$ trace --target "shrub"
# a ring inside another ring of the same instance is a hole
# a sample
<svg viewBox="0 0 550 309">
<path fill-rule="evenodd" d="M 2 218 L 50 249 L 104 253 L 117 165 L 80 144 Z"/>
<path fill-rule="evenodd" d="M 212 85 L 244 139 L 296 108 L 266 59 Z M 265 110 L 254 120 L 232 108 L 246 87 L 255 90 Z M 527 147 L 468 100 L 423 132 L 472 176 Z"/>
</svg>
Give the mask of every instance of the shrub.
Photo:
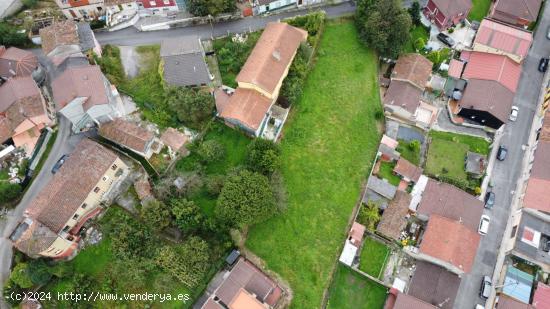
<svg viewBox="0 0 550 309">
<path fill-rule="evenodd" d="M 196 231 L 203 223 L 204 217 L 200 208 L 196 206 L 194 202 L 184 199 L 175 199 L 171 201 L 171 211 L 176 219 L 176 224 L 181 231 L 185 233 Z"/>
<path fill-rule="evenodd" d="M 357 221 L 358 222 L 366 226 L 368 230 L 373 231 L 375 230 L 377 225 L 380 220 L 380 214 L 378 205 L 371 201 L 369 201 L 367 205 L 362 205 L 359 210 Z"/>
<path fill-rule="evenodd" d="M 212 117 L 215 103 L 212 95 L 207 92 L 195 89 L 180 87 L 170 87 L 166 94 L 167 100 L 167 104 L 172 112 L 177 116 L 178 120 L 187 126 L 194 129 L 201 129 Z"/>
<path fill-rule="evenodd" d="M 97 19 L 95 19 L 90 22 L 90 26 L 92 30 L 103 28 L 106 26 L 106 22 L 103 20 Z"/>
<path fill-rule="evenodd" d="M 16 184 L 12 184 L 8 182 L 4 181 L 0 181 L 0 206 L 4 206 L 8 203 L 13 201 L 18 198 L 20 194 L 22 189 L 20 185 Z"/>
<path fill-rule="evenodd" d="M 15 266 L 10 275 L 10 280 L 16 284 L 20 287 L 26 289 L 30 288 L 34 285 L 31 279 L 27 263 L 20 263 Z"/>
<path fill-rule="evenodd" d="M 220 175 L 215 175 L 207 178 L 205 186 L 208 193 L 212 196 L 218 196 L 220 193 L 223 187 L 225 179 L 225 177 Z"/>
<path fill-rule="evenodd" d="M 420 151 L 420 146 L 421 148 L 420 142 L 417 140 L 412 140 L 408 145 L 408 147 L 411 151 L 418 152 Z"/>
<path fill-rule="evenodd" d="M 219 142 L 215 140 L 207 140 L 200 144 L 198 149 L 198 153 L 204 163 L 209 163 L 216 162 L 222 160 L 225 155 L 225 150 L 224 145 Z"/>
<path fill-rule="evenodd" d="M 169 226 L 171 222 L 171 216 L 170 212 L 168 208 L 165 204 L 161 202 L 156 200 L 152 200 L 147 203 L 141 210 L 141 217 L 144 222 L 154 230 L 160 231 Z"/>
<path fill-rule="evenodd" d="M 308 46 L 302 43 L 296 55 L 290 68 L 287 76 L 283 82 L 281 89 L 281 94 L 286 100 L 290 104 L 297 103 L 302 94 L 303 88 L 308 72 L 308 53 L 310 53 Z"/>
<path fill-rule="evenodd" d="M 280 149 L 278 145 L 271 141 L 263 139 L 254 139 L 249 145 L 247 151 L 247 156 L 246 160 L 248 168 L 254 171 L 266 175 L 271 175 L 274 171 L 278 169 L 280 164 Z"/>
</svg>

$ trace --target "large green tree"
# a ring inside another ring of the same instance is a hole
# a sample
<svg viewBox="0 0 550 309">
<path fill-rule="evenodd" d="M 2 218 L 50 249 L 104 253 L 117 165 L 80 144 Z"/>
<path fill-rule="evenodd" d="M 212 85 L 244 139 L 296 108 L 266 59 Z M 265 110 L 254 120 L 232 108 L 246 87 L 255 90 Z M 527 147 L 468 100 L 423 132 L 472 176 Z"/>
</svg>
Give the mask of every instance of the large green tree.
<svg viewBox="0 0 550 309">
<path fill-rule="evenodd" d="M 176 115 L 179 121 L 183 122 L 187 126 L 194 129 L 201 129 L 206 122 L 211 119 L 213 115 L 214 105 L 215 105 L 213 96 L 207 92 L 195 89 L 180 87 L 173 87 L 168 90 L 167 95 L 167 102 L 169 107 Z"/>
<path fill-rule="evenodd" d="M 205 16 L 210 15 L 214 16 L 218 15 L 222 13 L 230 13 L 236 10 L 235 0 L 187 0 L 187 8 L 190 13 L 196 16 Z"/>
<path fill-rule="evenodd" d="M 410 39 L 411 17 L 406 10 L 402 8 L 400 0 L 359 0 L 358 9 L 356 19 L 361 36 L 365 43 L 375 50 L 382 56 L 397 57 L 405 44 Z"/>
<path fill-rule="evenodd" d="M 186 285 L 191 288 L 195 287 L 203 278 L 207 270 L 210 263 L 210 249 L 207 242 L 195 236 L 194 236 L 187 239 L 182 245 L 174 246 L 165 246 L 160 249 L 157 254 L 156 261 L 157 265 Z"/>
<path fill-rule="evenodd" d="M 157 200 L 152 200 L 143 207 L 141 211 L 141 216 L 143 221 L 154 230 L 158 231 L 162 230 L 170 225 L 172 219 L 170 211 L 164 203 Z"/>
<path fill-rule="evenodd" d="M 176 224 L 180 230 L 184 232 L 184 233 L 196 231 L 201 225 L 203 223 L 204 217 L 200 208 L 196 206 L 194 202 L 186 199 L 173 199 L 170 203 L 172 208 L 171 210 L 176 219 Z"/>
<path fill-rule="evenodd" d="M 5 22 L 0 22 L 0 45 L 13 46 L 18 46 L 23 47 L 29 44 L 30 42 L 25 33 L 20 33 L 16 27 Z"/>
<path fill-rule="evenodd" d="M 247 154 L 246 161 L 248 168 L 252 170 L 265 175 L 269 175 L 279 168 L 280 162 L 280 149 L 278 145 L 271 141 L 259 138 L 252 141 L 249 145 L 247 149 Z"/>
<path fill-rule="evenodd" d="M 246 170 L 241 170 L 227 177 L 222 190 L 218 198 L 216 210 L 217 216 L 225 222 L 232 226 L 241 227 L 261 222 L 272 216 L 276 210 L 274 195 L 268 179 L 266 176 Z"/>
</svg>

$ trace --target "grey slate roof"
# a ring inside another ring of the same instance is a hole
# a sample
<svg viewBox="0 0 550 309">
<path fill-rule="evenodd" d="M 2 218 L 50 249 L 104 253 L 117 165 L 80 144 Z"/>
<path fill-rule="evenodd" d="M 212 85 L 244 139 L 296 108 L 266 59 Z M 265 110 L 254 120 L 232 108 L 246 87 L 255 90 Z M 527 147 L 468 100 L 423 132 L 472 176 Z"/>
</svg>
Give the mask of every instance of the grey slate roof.
<svg viewBox="0 0 550 309">
<path fill-rule="evenodd" d="M 466 168 L 465 168 L 467 173 L 471 173 L 477 175 L 481 175 L 484 173 L 487 163 L 486 156 L 476 153 L 468 151 L 467 153 L 466 160 Z"/>
<path fill-rule="evenodd" d="M 372 190 L 386 198 L 391 199 L 389 200 L 393 199 L 397 190 L 397 187 L 392 185 L 387 182 L 382 180 L 375 176 L 370 176 L 368 182 L 367 187 Z"/>
<path fill-rule="evenodd" d="M 523 210 L 519 227 L 517 232 L 517 236 L 514 248 L 515 251 L 541 264 L 550 265 L 550 254 L 541 250 L 544 242 L 550 239 L 550 223 L 547 222 Z M 541 239 L 538 248 L 537 248 L 521 240 L 526 227 L 530 228 L 530 229 L 541 233 Z"/>
<path fill-rule="evenodd" d="M 95 47 L 94 35 L 89 23 L 78 23 L 77 28 L 78 35 L 80 43 L 81 49 L 82 51 L 86 51 L 91 49 Z"/>
<path fill-rule="evenodd" d="M 210 81 L 208 69 L 204 60 L 204 56 L 200 42 L 197 36 L 189 36 L 187 37 L 167 39 L 162 42 L 160 54 L 164 62 L 164 68 L 163 73 L 165 82 L 173 86 L 193 86 L 206 84 Z"/>
</svg>

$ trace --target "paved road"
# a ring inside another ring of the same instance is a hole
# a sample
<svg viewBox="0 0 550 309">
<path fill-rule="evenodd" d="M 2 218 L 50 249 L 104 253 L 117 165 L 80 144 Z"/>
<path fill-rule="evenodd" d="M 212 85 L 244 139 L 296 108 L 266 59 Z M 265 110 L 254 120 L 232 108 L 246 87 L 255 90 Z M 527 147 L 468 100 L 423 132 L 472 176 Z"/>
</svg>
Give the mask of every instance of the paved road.
<svg viewBox="0 0 550 309">
<path fill-rule="evenodd" d="M 501 144 L 506 145 L 510 151 L 504 162 L 497 161 L 493 170 L 492 179 L 495 185 L 493 190 L 496 195 L 496 202 L 493 210 L 486 210 L 485 213 L 491 217 L 491 221 L 488 235 L 482 238 L 476 257 L 473 269 L 469 275 L 464 276 L 453 308 L 474 308 L 475 304 L 484 304 L 485 300 L 478 297 L 482 276 L 487 275 L 492 277 L 498 252 L 509 215 L 513 195 L 518 179 L 521 174 L 521 168 L 524 152 L 521 146 L 527 143 L 530 129 L 534 116 L 543 80 L 543 74 L 537 71 L 537 67 L 541 57 L 550 55 L 550 41 L 545 38 L 546 30 L 550 24 L 550 8 L 546 8 L 538 27 L 539 31 L 536 32 L 534 42 L 524 64 L 521 78 L 514 102 L 520 109 L 517 121 L 506 125 L 501 140 Z"/>
<path fill-rule="evenodd" d="M 97 33 L 96 37 L 101 45 L 112 44 L 127 46 L 134 46 L 154 44 L 159 44 L 164 39 L 178 36 L 195 35 L 199 36 L 204 39 L 223 36 L 229 33 L 240 33 L 248 31 L 253 31 L 264 28 L 267 23 L 273 21 L 304 14 L 308 12 L 307 8 L 306 10 L 287 12 L 275 15 L 260 17 L 250 17 L 234 21 L 219 23 L 212 25 L 203 25 L 148 32 L 140 32 L 133 27 L 113 32 L 105 32 Z M 349 2 L 345 2 L 334 6 L 329 6 L 323 7 L 329 17 L 337 17 L 349 14 L 355 12 L 355 7 Z"/>
<path fill-rule="evenodd" d="M 24 212 L 34 198 L 50 180 L 52 176 L 51 170 L 53 166 L 63 154 L 71 153 L 78 142 L 82 139 L 83 135 L 70 135 L 70 122 L 64 118 L 60 118 L 58 128 L 58 133 L 52 149 L 41 170 L 34 180 L 17 207 L 9 212 L 5 219 L 0 222 L 0 233 L 2 237 L 0 239 L 0 291 L 9 276 L 12 257 L 12 245 L 8 238 L 11 233 L 21 220 Z M 3 298 L 0 298 L 0 308 L 6 308 L 3 303 Z"/>
</svg>

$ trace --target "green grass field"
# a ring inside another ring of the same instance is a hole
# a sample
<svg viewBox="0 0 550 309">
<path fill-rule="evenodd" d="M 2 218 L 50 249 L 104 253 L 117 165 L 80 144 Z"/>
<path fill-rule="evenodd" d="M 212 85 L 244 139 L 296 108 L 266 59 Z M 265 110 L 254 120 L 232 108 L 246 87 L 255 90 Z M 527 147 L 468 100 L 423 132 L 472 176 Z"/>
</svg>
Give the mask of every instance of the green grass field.
<svg viewBox="0 0 550 309">
<path fill-rule="evenodd" d="M 328 305 L 328 309 L 347 309 L 351 308 L 356 309 L 379 309 L 383 308 L 386 298 L 387 289 L 380 285 L 363 277 L 350 269 L 340 264 L 338 267 L 330 292 L 330 296 Z"/>
<path fill-rule="evenodd" d="M 378 174 L 379 177 L 385 179 L 391 184 L 395 186 L 398 186 L 401 180 L 401 178 L 393 173 L 393 169 L 395 168 L 396 164 L 395 162 L 381 162 L 380 167 Z"/>
<path fill-rule="evenodd" d="M 491 0 L 472 0 L 473 7 L 472 8 L 468 16 L 468 20 L 473 21 L 481 21 L 487 14 L 489 10 L 491 4 Z"/>
<path fill-rule="evenodd" d="M 247 244 L 248 248 L 265 260 L 268 268 L 278 273 L 291 284 L 294 294 L 291 308 L 320 308 L 323 292 L 330 284 L 330 273 L 345 238 L 347 223 L 375 155 L 380 138 L 376 124 L 375 113 L 381 111 L 377 80 L 377 56 L 359 42 L 356 30 L 351 21 L 329 23 L 321 40 L 317 62 L 306 81 L 302 98 L 293 108 L 293 113 L 286 125 L 282 142 L 282 170 L 289 195 L 288 208 L 285 213 L 250 229 Z"/>
<path fill-rule="evenodd" d="M 367 273 L 368 274 L 378 278 L 381 271 L 385 266 L 387 257 L 390 251 L 388 247 L 382 243 L 381 243 L 370 238 L 366 238 L 361 252 L 360 259 L 359 269 Z"/>
<path fill-rule="evenodd" d="M 453 179 L 465 184 L 462 189 L 466 186 L 473 190 L 477 184 L 471 184 L 467 185 L 468 181 L 468 176 L 464 167 L 465 159 L 467 151 L 470 151 L 487 155 L 489 152 L 490 143 L 482 138 L 445 132 L 431 131 L 429 135 L 431 139 L 431 143 L 429 145 L 425 170 L 427 174 L 435 176 L 436 175 L 442 176 Z"/>
<path fill-rule="evenodd" d="M 420 165 L 420 158 L 421 160 L 420 150 L 413 150 L 408 146 L 409 142 L 399 139 L 401 140 L 398 140 L 399 144 L 397 148 L 396 149 L 400 154 L 403 158 L 416 165 Z"/>
</svg>

